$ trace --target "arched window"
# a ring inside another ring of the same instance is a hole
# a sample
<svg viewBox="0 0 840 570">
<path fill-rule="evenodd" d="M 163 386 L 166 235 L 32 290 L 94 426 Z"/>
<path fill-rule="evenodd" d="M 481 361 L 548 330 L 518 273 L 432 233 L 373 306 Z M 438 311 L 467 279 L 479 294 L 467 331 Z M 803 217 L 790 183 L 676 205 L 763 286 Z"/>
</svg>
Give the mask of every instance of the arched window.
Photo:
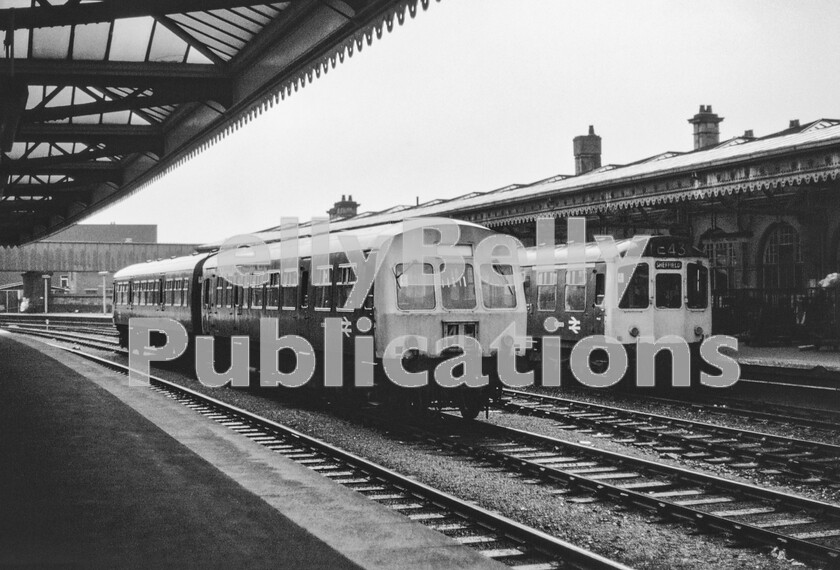
<svg viewBox="0 0 840 570">
<path fill-rule="evenodd" d="M 710 275 L 712 291 L 723 291 L 736 288 L 741 277 L 742 256 L 744 244 L 744 239 L 728 237 L 720 231 L 711 230 L 705 233 L 700 240 L 699 247 L 709 260 L 711 271 Z"/>
<path fill-rule="evenodd" d="M 797 231 L 790 225 L 786 223 L 778 223 L 771 228 L 765 240 L 762 255 L 762 267 L 763 287 L 768 288 L 793 288 L 801 286 L 803 282 L 803 273 L 799 235 Z"/>
</svg>

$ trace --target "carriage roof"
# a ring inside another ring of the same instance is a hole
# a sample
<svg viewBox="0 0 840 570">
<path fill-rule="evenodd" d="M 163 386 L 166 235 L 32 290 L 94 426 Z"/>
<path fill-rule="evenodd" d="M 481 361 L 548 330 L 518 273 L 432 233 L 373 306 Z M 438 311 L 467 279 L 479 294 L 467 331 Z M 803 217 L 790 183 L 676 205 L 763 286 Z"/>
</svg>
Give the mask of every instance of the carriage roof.
<svg viewBox="0 0 840 570">
<path fill-rule="evenodd" d="M 114 276 L 114 280 L 120 280 L 150 277 L 156 277 L 162 274 L 181 273 L 193 270 L 197 264 L 208 256 L 208 254 L 195 254 L 188 256 L 184 256 L 166 259 L 149 261 L 142 263 L 132 265 L 119 270 Z"/>
<path fill-rule="evenodd" d="M 390 240 L 404 233 L 404 222 L 398 222 L 328 233 L 328 254 L 343 253 L 347 247 L 343 242 L 342 238 L 356 239 L 360 250 L 365 251 L 381 250 Z M 287 245 L 294 241 L 297 245 L 297 258 L 311 258 L 314 239 L 311 235 L 303 235 L 295 239 L 290 239 L 280 232 L 272 232 L 267 234 L 255 234 L 267 245 L 270 259 L 274 261 L 279 259 L 292 257 L 293 253 Z M 424 218 L 424 227 L 433 227 L 444 224 L 455 224 L 462 228 L 476 229 L 489 234 L 493 232 L 481 225 L 468 222 L 443 218 Z M 206 267 L 211 269 L 218 266 L 218 261 L 216 255 L 207 262 Z M 243 266 L 248 263 L 243 259 Z M 356 244 L 346 244 L 352 247 Z"/>
</svg>

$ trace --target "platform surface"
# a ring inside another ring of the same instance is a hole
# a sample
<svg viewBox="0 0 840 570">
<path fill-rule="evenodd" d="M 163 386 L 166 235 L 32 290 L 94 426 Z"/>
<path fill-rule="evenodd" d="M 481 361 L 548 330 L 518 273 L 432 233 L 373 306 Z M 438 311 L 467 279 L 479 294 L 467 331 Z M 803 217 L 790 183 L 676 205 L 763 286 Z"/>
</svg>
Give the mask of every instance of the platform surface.
<svg viewBox="0 0 840 570">
<path fill-rule="evenodd" d="M 819 350 L 801 350 L 796 346 L 767 346 L 759 347 L 746 345 L 744 342 L 740 342 L 736 357 L 740 364 L 780 368 L 807 370 L 819 367 L 828 371 L 840 373 L 840 352 L 827 348 L 823 348 Z"/>
<path fill-rule="evenodd" d="M 126 378 L 44 344 L 0 331 L 0 556 L 0 567 L 15 566 L 202 568 L 475 568 L 500 567 L 494 562 L 273 452 L 149 389 L 128 386 Z"/>
</svg>

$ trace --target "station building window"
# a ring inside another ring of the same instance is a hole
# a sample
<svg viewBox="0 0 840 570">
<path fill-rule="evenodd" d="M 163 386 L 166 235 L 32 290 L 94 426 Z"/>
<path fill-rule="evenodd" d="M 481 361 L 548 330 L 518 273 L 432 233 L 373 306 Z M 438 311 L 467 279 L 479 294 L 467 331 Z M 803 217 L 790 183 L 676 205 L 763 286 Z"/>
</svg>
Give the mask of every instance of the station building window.
<svg viewBox="0 0 840 570">
<path fill-rule="evenodd" d="M 765 239 L 761 258 L 762 266 L 762 285 L 766 288 L 795 288 L 801 286 L 803 282 L 803 268 L 799 235 L 797 231 L 789 224 L 781 222 L 771 227 Z"/>
<path fill-rule="evenodd" d="M 701 239 L 700 248 L 709 260 L 710 269 L 711 285 L 713 291 L 723 291 L 736 288 L 737 282 L 736 276 L 742 264 L 742 254 L 744 241 L 730 238 L 718 238 L 710 236 Z"/>
</svg>

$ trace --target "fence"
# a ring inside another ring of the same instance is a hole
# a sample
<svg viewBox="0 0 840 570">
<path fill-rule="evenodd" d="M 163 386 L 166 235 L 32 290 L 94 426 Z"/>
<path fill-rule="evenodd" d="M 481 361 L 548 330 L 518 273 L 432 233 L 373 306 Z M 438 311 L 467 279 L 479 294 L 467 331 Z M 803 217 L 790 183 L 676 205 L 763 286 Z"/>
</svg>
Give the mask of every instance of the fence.
<svg viewBox="0 0 840 570">
<path fill-rule="evenodd" d="M 758 342 L 789 341 L 816 341 L 822 338 L 840 338 L 840 289 L 807 288 L 803 289 L 743 289 L 713 292 L 713 329 L 716 334 L 745 335 Z"/>
<path fill-rule="evenodd" d="M 53 294 L 49 300 L 49 312 L 54 313 L 102 313 L 102 294 Z M 19 290 L 0 291 L 0 313 L 19 313 L 23 299 Z M 25 310 L 30 313 L 43 313 L 43 303 L 39 300 L 40 306 L 29 305 Z M 113 308 L 110 290 L 106 298 L 106 310 L 109 314 Z"/>
</svg>

